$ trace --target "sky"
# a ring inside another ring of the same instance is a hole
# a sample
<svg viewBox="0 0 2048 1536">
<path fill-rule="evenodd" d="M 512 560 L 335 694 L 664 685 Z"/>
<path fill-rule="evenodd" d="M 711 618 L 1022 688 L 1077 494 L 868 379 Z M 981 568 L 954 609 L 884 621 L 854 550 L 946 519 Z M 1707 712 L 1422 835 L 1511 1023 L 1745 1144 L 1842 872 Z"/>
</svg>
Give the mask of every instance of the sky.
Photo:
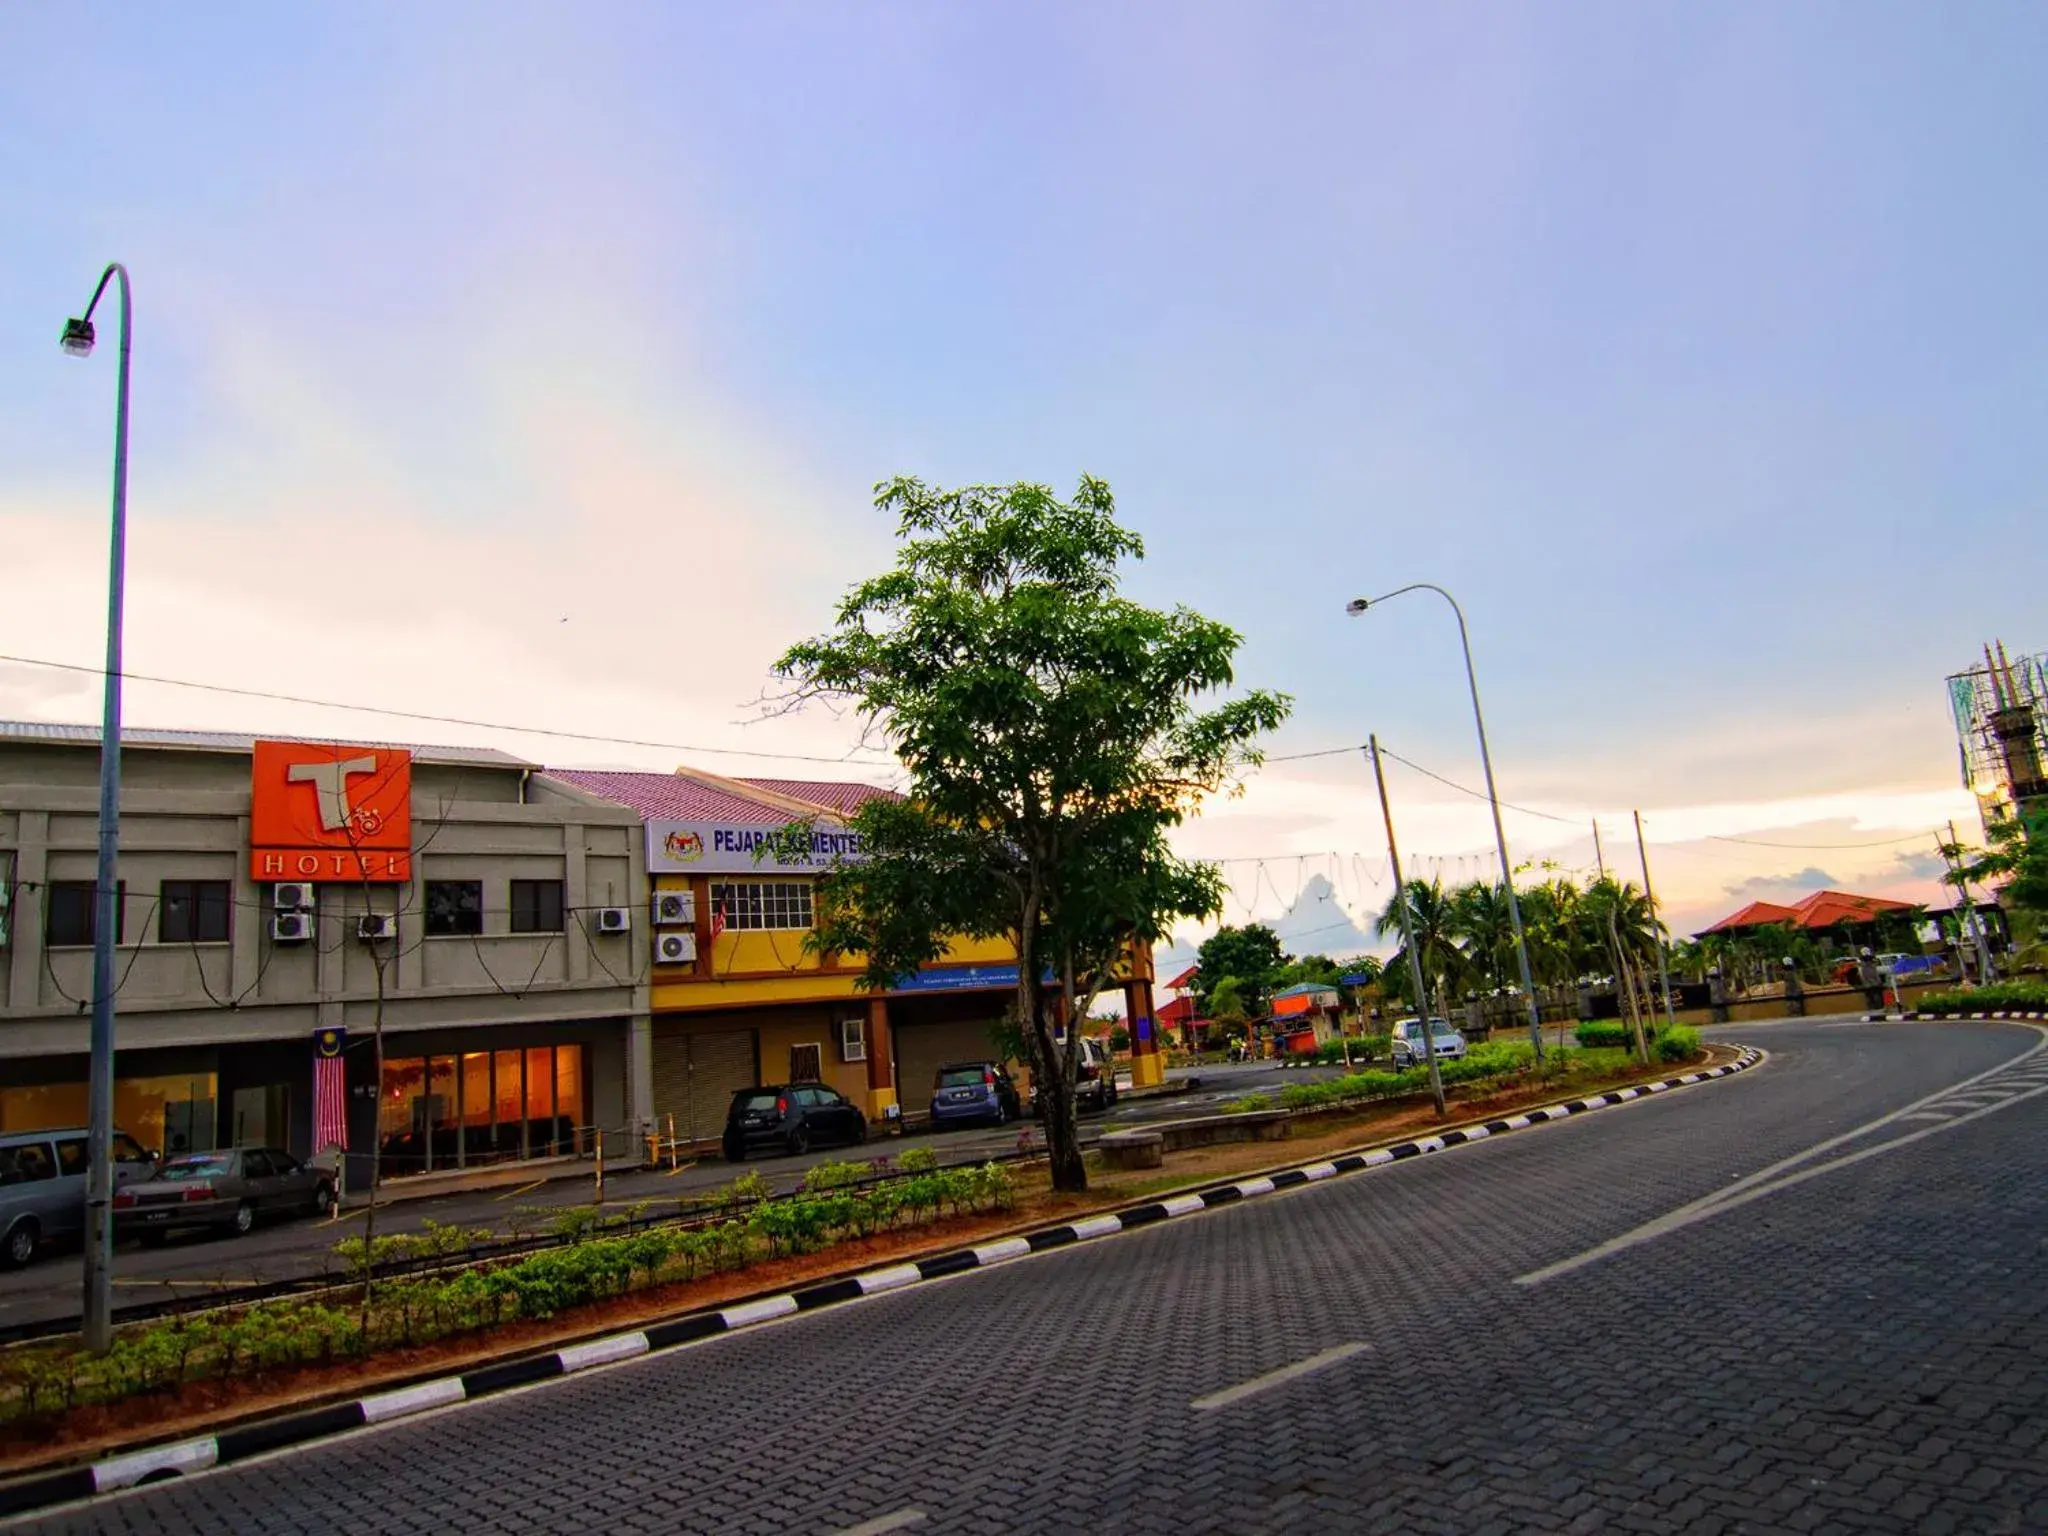
<svg viewBox="0 0 2048 1536">
<path fill-rule="evenodd" d="M 477 722 L 460 726 L 133 681 L 131 723 L 499 745 L 545 762 L 889 779 L 844 717 L 760 718 L 769 662 L 893 549 L 869 488 L 899 471 L 941 483 L 1106 478 L 1147 549 L 1126 590 L 1222 618 L 1243 634 L 1239 679 L 1295 697 L 1267 767 L 1180 837 L 1185 851 L 1229 860 L 1231 922 L 1320 904 L 1345 945 L 1390 891 L 1371 773 L 1354 746 L 1378 733 L 1410 872 L 1471 880 L 1496 868 L 1454 615 L 1427 591 L 1349 619 L 1345 600 L 1427 580 L 1455 592 L 1467 615 L 1513 859 L 1590 874 L 1596 859 L 1640 879 L 1631 813 L 1640 810 L 1658 895 L 1681 933 L 1756 897 L 1835 887 L 1931 897 L 1934 827 L 1970 816 L 1942 682 L 1992 639 L 2037 652 L 2040 521 L 2048 495 L 2048 205 L 2038 195 L 2048 11 L 2032 6 L 950 4 L 81 6 L 22 0 L 0 20 L 0 655 L 91 668 L 102 660 L 115 314 L 82 365 L 53 345 L 109 258 L 129 264 L 136 298 L 126 666 L 132 673 Z M 0 717 L 93 720 L 96 676 L 0 660 Z"/>
</svg>

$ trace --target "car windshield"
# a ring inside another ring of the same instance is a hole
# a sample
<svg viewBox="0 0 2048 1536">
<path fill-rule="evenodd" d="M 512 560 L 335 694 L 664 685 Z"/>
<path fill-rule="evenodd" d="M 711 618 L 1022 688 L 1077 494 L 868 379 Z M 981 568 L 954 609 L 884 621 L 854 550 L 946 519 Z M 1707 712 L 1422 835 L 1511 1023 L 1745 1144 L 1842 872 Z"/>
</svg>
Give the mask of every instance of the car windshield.
<svg viewBox="0 0 2048 1536">
<path fill-rule="evenodd" d="M 949 1088 L 982 1086 L 985 1070 L 981 1065 L 964 1065 L 945 1068 L 939 1074 L 939 1086 Z"/>
<path fill-rule="evenodd" d="M 772 1091 L 757 1091 L 739 1095 L 734 1108 L 745 1111 L 775 1110 L 778 1095 Z"/>
<path fill-rule="evenodd" d="M 233 1157 L 226 1155 L 209 1155 L 192 1157 L 176 1158 L 166 1162 L 159 1171 L 158 1178 L 175 1181 L 228 1176 L 233 1172 Z"/>
</svg>

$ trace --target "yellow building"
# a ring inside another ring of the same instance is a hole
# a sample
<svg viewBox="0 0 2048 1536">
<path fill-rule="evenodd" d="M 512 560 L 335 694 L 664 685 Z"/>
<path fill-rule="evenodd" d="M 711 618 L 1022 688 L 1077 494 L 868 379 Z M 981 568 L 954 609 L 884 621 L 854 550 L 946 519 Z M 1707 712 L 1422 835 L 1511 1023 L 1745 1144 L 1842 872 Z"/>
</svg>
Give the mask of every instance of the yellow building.
<svg viewBox="0 0 2048 1536">
<path fill-rule="evenodd" d="M 817 867 L 858 846 L 845 821 L 866 799 L 889 792 L 858 783 L 732 778 L 682 768 L 671 774 L 552 770 L 550 775 L 639 812 L 645 829 L 652 933 L 650 1091 L 658 1132 L 698 1141 L 718 1137 L 733 1091 L 763 1083 L 822 1080 L 864 1107 L 871 1121 L 924 1112 L 940 1065 L 997 1055 L 990 1031 L 1012 1012 L 1017 974 L 1014 949 L 1005 941 L 959 943 L 940 961 L 881 995 L 860 990 L 858 959 L 808 951 Z M 813 850 L 794 859 L 759 851 L 774 832 L 798 820 L 813 825 Z"/>
</svg>

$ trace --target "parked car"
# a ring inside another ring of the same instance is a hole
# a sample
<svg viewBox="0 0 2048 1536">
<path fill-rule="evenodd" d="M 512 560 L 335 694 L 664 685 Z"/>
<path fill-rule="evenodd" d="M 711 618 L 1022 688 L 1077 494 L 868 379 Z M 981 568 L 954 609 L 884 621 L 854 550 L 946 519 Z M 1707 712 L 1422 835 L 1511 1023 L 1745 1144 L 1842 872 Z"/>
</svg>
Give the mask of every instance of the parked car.
<svg viewBox="0 0 2048 1536">
<path fill-rule="evenodd" d="M 335 1187 L 331 1173 L 274 1148 L 242 1148 L 205 1152 L 180 1153 L 162 1161 L 153 1176 L 120 1189 L 113 1200 L 116 1238 L 134 1236 L 153 1246 L 173 1231 L 202 1227 L 242 1235 L 260 1220 L 289 1215 L 327 1214 L 335 1202 Z"/>
<path fill-rule="evenodd" d="M 856 1144 L 866 1140 L 868 1121 L 860 1109 L 834 1090 L 822 1084 L 768 1085 L 734 1092 L 723 1136 L 723 1151 L 727 1162 L 742 1162 L 754 1150 L 777 1148 L 791 1154 L 801 1154 L 814 1145 L 835 1143 Z"/>
<path fill-rule="evenodd" d="M 1419 1018 L 1409 1017 L 1396 1022 L 1391 1035 L 1391 1051 L 1394 1068 L 1400 1070 L 1422 1064 L 1424 1060 L 1422 1049 L 1423 1027 Z M 1439 1061 L 1461 1059 L 1467 1054 L 1465 1038 L 1444 1019 L 1430 1019 L 1431 1046 Z"/>
<path fill-rule="evenodd" d="M 80 1236 L 84 1226 L 89 1131 L 74 1129 L 0 1134 L 0 1267 L 17 1267 L 30 1261 L 45 1242 Z M 155 1157 L 123 1132 L 113 1134 L 114 1180 L 116 1188 L 151 1174 Z"/>
<path fill-rule="evenodd" d="M 946 1065 L 937 1070 L 930 1108 L 933 1125 L 989 1121 L 999 1126 L 1022 1115 L 1020 1094 L 1004 1063 L 984 1060 Z"/>
<path fill-rule="evenodd" d="M 1115 1103 L 1117 1097 L 1115 1056 L 1104 1042 L 1084 1035 L 1080 1040 L 1076 1074 L 1076 1098 L 1079 1103 L 1100 1110 L 1105 1110 Z M 1040 1112 L 1039 1098 L 1034 1086 L 1032 1109 L 1034 1116 Z"/>
</svg>

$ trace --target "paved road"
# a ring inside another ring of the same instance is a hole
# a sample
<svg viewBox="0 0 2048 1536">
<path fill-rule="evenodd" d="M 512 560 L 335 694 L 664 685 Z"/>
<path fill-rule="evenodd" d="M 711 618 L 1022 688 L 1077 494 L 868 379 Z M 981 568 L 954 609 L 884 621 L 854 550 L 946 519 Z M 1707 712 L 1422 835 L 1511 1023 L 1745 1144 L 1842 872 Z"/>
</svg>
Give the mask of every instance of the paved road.
<svg viewBox="0 0 2048 1536">
<path fill-rule="evenodd" d="M 177 1239 L 158 1251 L 125 1244 L 116 1253 L 116 1308 L 202 1293 L 223 1286 L 241 1286 L 323 1273 L 330 1268 L 332 1248 L 340 1238 L 362 1230 L 358 1216 L 337 1223 L 303 1220 L 263 1228 L 245 1238 L 225 1239 L 199 1233 Z M 808 1167 L 828 1159 L 891 1157 L 912 1146 L 930 1147 L 944 1163 L 971 1163 L 1017 1149 L 1022 1126 L 971 1128 L 901 1138 L 879 1137 L 859 1149 L 830 1148 L 799 1157 L 755 1158 L 742 1171 L 713 1157 L 675 1173 L 616 1173 L 607 1178 L 607 1202 L 617 1205 L 701 1195 L 746 1170 L 760 1173 L 775 1189 L 793 1188 Z M 403 1202 L 380 1210 L 378 1226 L 383 1233 L 416 1232 L 430 1221 L 508 1231 L 521 1220 L 520 1207 L 552 1209 L 587 1203 L 593 1195 L 588 1175 L 514 1191 L 471 1192 Z M 1172 1071 L 1170 1080 L 1177 1091 L 1161 1096 L 1126 1096 L 1106 1115 L 1084 1114 L 1083 1141 L 1091 1141 L 1104 1129 L 1182 1115 L 1214 1112 L 1219 1100 L 1302 1075 L 1293 1069 L 1277 1075 L 1274 1063 Z M 0 1271 L 0 1325 L 77 1317 L 83 1263 L 76 1250 L 49 1255 L 21 1271 Z"/>
<path fill-rule="evenodd" d="M 2048 1052 L 2040 1032 L 2015 1026 L 1790 1024 L 1725 1033 L 1769 1048 L 1770 1065 L 1726 1082 L 1043 1256 L 96 1505 L 46 1524 L 49 1531 L 822 1531 L 921 1512 L 930 1531 L 1575 1530 L 2011 1532 L 2048 1530 L 2048 1288 L 2041 1283 L 2048 1218 Z"/>
</svg>

